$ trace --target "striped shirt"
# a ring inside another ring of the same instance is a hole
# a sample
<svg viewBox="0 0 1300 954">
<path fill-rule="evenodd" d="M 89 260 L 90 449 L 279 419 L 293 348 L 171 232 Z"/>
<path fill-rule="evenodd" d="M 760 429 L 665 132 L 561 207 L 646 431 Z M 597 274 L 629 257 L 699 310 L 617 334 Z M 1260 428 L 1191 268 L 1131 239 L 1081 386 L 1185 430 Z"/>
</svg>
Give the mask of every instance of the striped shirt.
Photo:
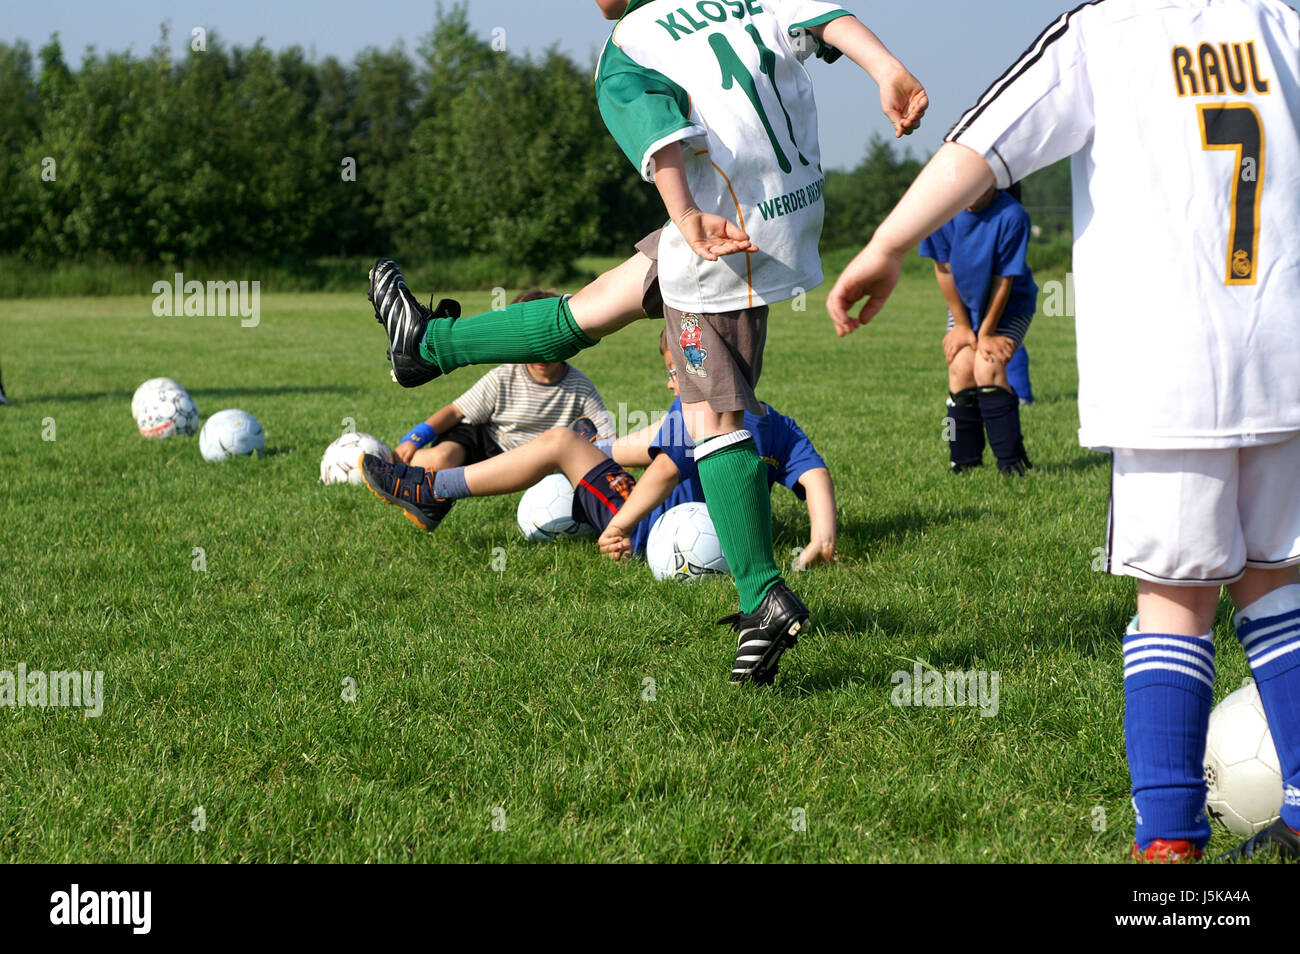
<svg viewBox="0 0 1300 954">
<path fill-rule="evenodd" d="M 494 368 L 454 402 L 468 424 L 485 426 L 493 440 L 504 450 L 508 451 L 523 445 L 554 427 L 567 427 L 581 417 L 589 418 L 596 426 L 600 439 L 614 437 L 613 422 L 595 386 L 583 373 L 570 365 L 561 379 L 553 384 L 541 383 L 534 379 L 523 364 L 507 364 Z"/>
</svg>

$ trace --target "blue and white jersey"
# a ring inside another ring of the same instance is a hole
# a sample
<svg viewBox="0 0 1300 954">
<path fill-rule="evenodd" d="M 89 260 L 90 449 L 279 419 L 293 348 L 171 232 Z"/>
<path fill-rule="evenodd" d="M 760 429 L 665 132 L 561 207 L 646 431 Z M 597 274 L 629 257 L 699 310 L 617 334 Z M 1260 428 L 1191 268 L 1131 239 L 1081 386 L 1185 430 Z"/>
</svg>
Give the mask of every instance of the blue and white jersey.
<svg viewBox="0 0 1300 954">
<path fill-rule="evenodd" d="M 758 453 L 767 465 L 769 486 L 779 483 L 790 489 L 802 500 L 806 494 L 798 482 L 807 471 L 826 467 L 825 462 L 796 422 L 765 404 L 766 414 L 761 417 L 745 411 L 743 427 L 753 434 Z M 631 539 L 637 552 L 643 555 L 650 531 L 659 517 L 674 507 L 687 502 L 706 502 L 694 455 L 694 445 L 685 426 L 680 399 L 676 399 L 648 451 L 652 459 L 664 453 L 672 460 L 679 473 L 679 484 L 664 502 L 636 526 Z"/>
</svg>

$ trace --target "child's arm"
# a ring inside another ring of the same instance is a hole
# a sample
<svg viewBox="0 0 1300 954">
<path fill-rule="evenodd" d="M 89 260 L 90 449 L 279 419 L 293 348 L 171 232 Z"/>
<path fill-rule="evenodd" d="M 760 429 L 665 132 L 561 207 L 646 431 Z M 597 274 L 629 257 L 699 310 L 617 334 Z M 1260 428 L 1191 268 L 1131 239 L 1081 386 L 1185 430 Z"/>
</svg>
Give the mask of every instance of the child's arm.
<svg viewBox="0 0 1300 954">
<path fill-rule="evenodd" d="M 951 364 L 959 352 L 968 347 L 976 347 L 979 341 L 973 330 L 969 314 L 956 288 L 955 280 L 948 263 L 935 262 L 936 277 L 942 294 L 954 320 L 954 328 L 943 338 L 943 345 L 946 361 Z"/>
<path fill-rule="evenodd" d="M 601 551 L 616 561 L 632 557 L 632 543 L 630 535 L 635 526 L 666 500 L 678 483 L 679 473 L 676 466 L 667 454 L 659 454 L 647 469 L 622 507 L 602 533 L 598 541 Z"/>
<path fill-rule="evenodd" d="M 881 91 L 881 103 L 883 111 L 895 128 L 896 138 L 909 135 L 917 129 L 929 105 L 928 97 L 923 86 L 884 45 L 873 32 L 853 16 L 842 16 L 809 31 L 821 42 L 844 52 L 876 81 Z"/>
<path fill-rule="evenodd" d="M 834 561 L 837 535 L 837 523 L 836 506 L 833 483 L 827 468 L 815 468 L 803 474 L 797 482 L 804 487 L 811 526 L 809 543 L 798 559 L 797 568 L 802 570 L 821 562 L 829 564 Z"/>
<path fill-rule="evenodd" d="M 978 350 L 989 361 L 1003 363 L 1008 362 L 1014 354 L 1015 346 L 1012 340 L 997 334 L 998 323 L 1003 315 L 1010 298 L 1014 279 L 1010 277 L 999 276 L 994 279 L 994 292 L 985 317 L 982 322 L 978 337 Z"/>
<path fill-rule="evenodd" d="M 436 440 L 436 436 L 444 434 L 462 421 L 464 416 L 454 402 L 438 410 L 425 421 L 423 426 L 432 430 L 432 436 L 419 425 L 406 435 L 394 450 L 395 455 L 402 463 L 409 463 L 416 451 Z"/>
<path fill-rule="evenodd" d="M 702 213 L 690 192 L 686 177 L 680 143 L 674 142 L 654 153 L 654 181 L 670 217 L 693 250 L 706 261 L 717 261 L 721 256 L 744 252 L 755 252 L 759 251 L 746 232 L 722 216 Z"/>
<path fill-rule="evenodd" d="M 660 418 L 658 421 L 623 437 L 616 441 L 611 450 L 611 457 L 622 467 L 647 467 L 652 463 L 648 447 L 654 441 L 662 427 L 664 418 Z"/>
<path fill-rule="evenodd" d="M 849 265 L 837 281 L 828 298 L 827 307 L 840 338 L 871 321 L 880 312 L 899 281 L 903 259 L 921 240 L 969 206 L 995 184 L 994 172 L 983 157 L 966 146 L 948 142 L 939 150 L 868 244 Z M 864 298 L 868 299 L 856 317 L 851 317 L 848 310 Z"/>
</svg>

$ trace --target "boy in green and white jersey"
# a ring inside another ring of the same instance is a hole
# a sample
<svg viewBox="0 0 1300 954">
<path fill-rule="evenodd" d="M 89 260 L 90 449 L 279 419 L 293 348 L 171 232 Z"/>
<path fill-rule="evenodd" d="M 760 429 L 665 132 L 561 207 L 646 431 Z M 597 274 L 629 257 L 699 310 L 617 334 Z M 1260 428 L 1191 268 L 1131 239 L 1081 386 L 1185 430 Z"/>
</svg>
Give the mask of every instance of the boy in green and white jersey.
<svg viewBox="0 0 1300 954">
<path fill-rule="evenodd" d="M 371 271 L 370 299 L 388 335 L 395 379 L 414 387 L 466 364 L 563 360 L 643 315 L 665 316 L 681 387 L 683 409 L 710 512 L 740 593 L 740 613 L 728 619 L 739 634 L 734 681 L 763 683 L 809 621 L 808 610 L 783 582 L 773 555 L 770 509 L 764 466 L 743 423 L 743 412 L 764 413 L 754 391 L 761 371 L 768 305 L 789 299 L 823 281 L 818 249 L 823 213 L 816 105 L 804 61 L 816 53 L 829 60 L 846 53 L 880 84 L 882 107 L 899 137 L 916 129 L 929 103 L 923 87 L 864 25 L 837 4 L 810 0 L 709 0 L 685 5 L 666 0 L 596 0 L 606 18 L 618 20 L 597 67 L 596 94 L 605 124 L 630 160 L 658 189 L 672 222 L 638 246 L 638 254 L 568 300 L 535 301 L 462 321 L 452 301 L 431 312 L 415 301 L 392 260 L 381 260 Z M 392 479 L 427 500 L 427 493 L 396 475 Z"/>
</svg>

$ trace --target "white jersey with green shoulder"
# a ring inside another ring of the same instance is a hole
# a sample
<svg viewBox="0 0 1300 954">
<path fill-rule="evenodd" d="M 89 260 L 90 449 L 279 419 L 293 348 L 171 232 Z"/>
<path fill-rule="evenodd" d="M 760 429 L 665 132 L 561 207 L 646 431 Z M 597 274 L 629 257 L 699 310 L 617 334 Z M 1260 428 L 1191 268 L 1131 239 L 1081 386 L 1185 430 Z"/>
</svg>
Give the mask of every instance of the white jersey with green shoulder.
<svg viewBox="0 0 1300 954">
<path fill-rule="evenodd" d="M 761 251 L 707 262 L 695 254 L 672 223 L 664 229 L 659 251 L 660 285 L 665 303 L 684 312 L 720 313 L 784 301 L 823 282 L 819 246 L 824 215 L 816 107 L 811 79 L 803 63 L 819 46 L 807 29 L 849 14 L 836 4 L 809 0 L 633 0 L 613 31 L 600 59 L 596 80 L 598 104 L 610 133 L 647 181 L 653 181 L 652 155 L 669 144 L 681 142 L 690 192 L 702 211 L 723 215 L 744 228 Z"/>
<path fill-rule="evenodd" d="M 1300 429 L 1300 15 L 1278 0 L 1097 0 L 1060 17 L 956 125 L 948 138 L 987 157 L 1002 187 L 1066 156 L 1073 156 L 1075 247 L 1073 271 L 1079 366 L 1080 442 L 1087 447 L 1153 449 L 1236 447 L 1277 440 Z"/>
</svg>

